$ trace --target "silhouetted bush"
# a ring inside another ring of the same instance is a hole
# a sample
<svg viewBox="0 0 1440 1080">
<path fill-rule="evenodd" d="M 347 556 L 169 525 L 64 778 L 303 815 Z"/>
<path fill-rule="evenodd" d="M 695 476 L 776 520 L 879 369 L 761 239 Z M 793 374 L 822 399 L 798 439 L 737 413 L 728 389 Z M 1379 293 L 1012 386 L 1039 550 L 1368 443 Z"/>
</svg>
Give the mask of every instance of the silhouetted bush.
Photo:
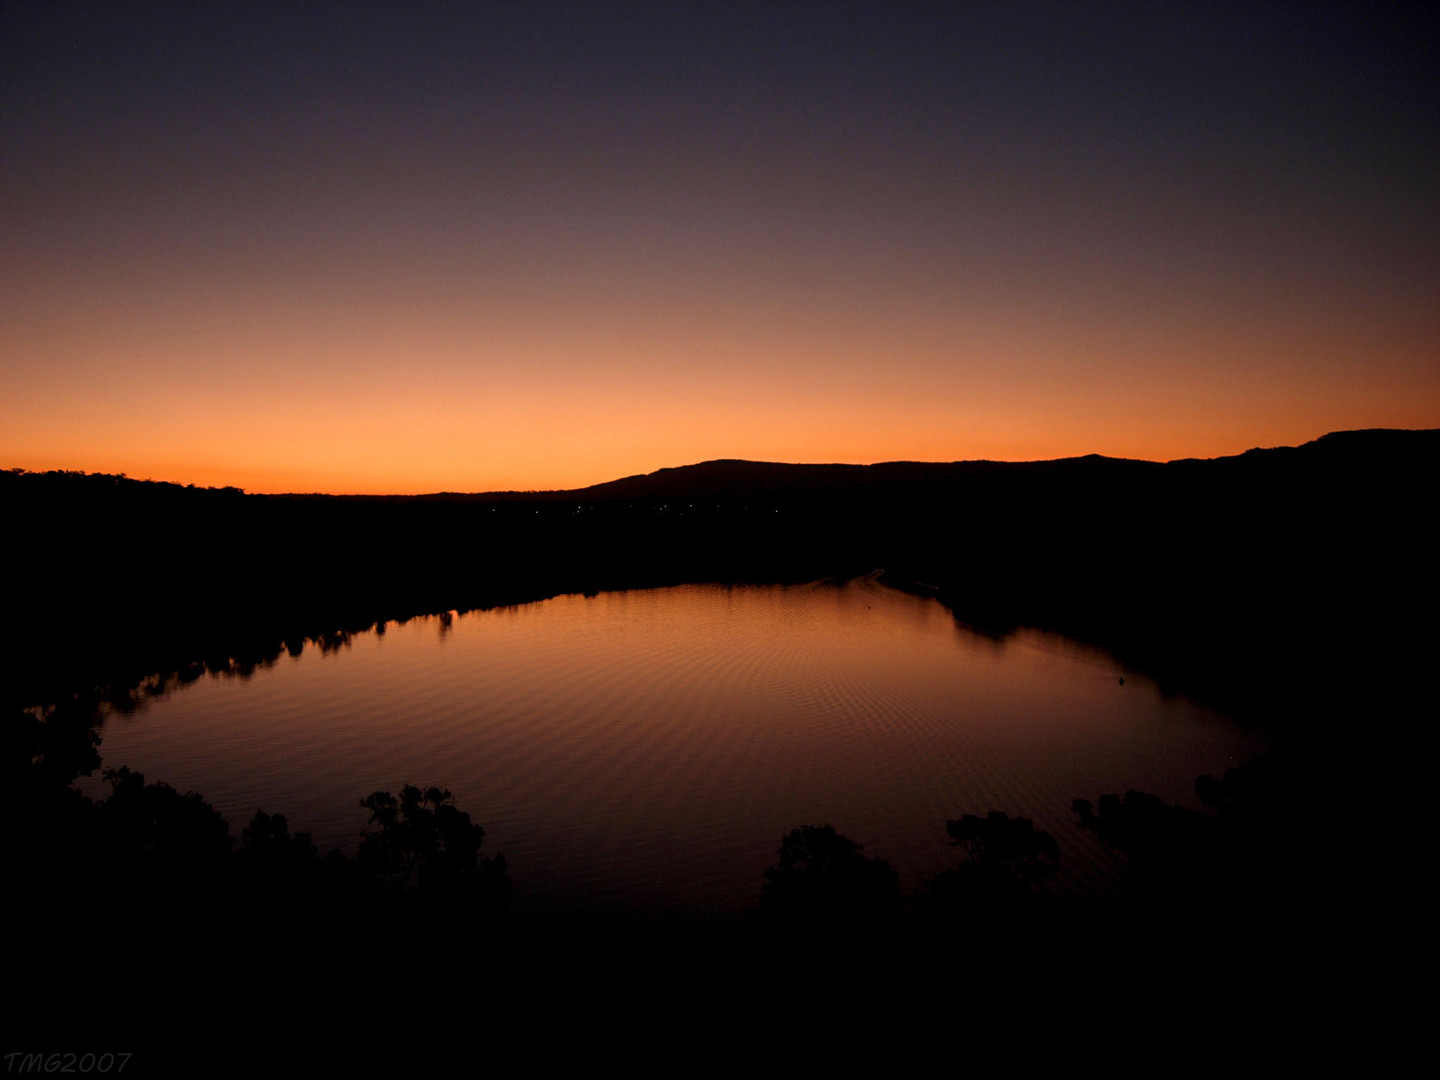
<svg viewBox="0 0 1440 1080">
<path fill-rule="evenodd" d="M 783 838 L 777 864 L 765 871 L 759 914 L 771 963 L 787 967 L 793 975 L 850 984 L 857 980 L 873 980 L 898 963 L 902 921 L 902 898 L 896 872 L 882 860 L 866 857 L 861 846 L 827 825 L 797 827 Z"/>
</svg>

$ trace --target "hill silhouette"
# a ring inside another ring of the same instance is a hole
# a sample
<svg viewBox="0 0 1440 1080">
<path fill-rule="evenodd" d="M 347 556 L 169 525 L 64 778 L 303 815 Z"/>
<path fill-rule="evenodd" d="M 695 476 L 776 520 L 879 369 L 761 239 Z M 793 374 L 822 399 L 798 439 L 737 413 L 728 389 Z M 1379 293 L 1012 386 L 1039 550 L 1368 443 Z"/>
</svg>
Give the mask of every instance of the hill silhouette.
<svg viewBox="0 0 1440 1080">
<path fill-rule="evenodd" d="M 866 465 L 842 463 L 800 464 L 739 459 L 719 459 L 660 469 L 574 489 L 361 496 L 286 495 L 279 498 L 336 498 L 355 501 L 422 502 L 606 502 L 618 500 L 771 499 L 853 498 L 965 494 L 967 488 L 979 484 L 1032 482 L 1040 478 L 1074 479 L 1088 477 L 1169 479 L 1204 471 L 1242 482 L 1278 472 L 1409 468 L 1433 463 L 1440 450 L 1440 430 L 1365 429 L 1330 433 L 1298 447 L 1254 448 L 1237 455 L 1206 459 L 1188 458 L 1165 462 L 1109 457 L 1098 454 L 1025 462 L 970 460 L 947 462 L 892 461 Z"/>
</svg>

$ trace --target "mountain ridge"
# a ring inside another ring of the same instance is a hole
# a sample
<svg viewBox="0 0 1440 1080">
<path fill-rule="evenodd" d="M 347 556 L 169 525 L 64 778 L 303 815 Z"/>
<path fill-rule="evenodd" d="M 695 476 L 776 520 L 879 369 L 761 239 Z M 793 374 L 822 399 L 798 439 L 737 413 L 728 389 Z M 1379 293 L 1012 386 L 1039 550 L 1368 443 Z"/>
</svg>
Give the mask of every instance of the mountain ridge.
<svg viewBox="0 0 1440 1080">
<path fill-rule="evenodd" d="M 1105 470 L 1132 475 L 1143 472 L 1179 471 L 1198 467 L 1227 468 L 1233 463 L 1251 465 L 1298 455 L 1329 460 L 1341 455 L 1369 460 L 1408 450 L 1429 454 L 1440 453 L 1440 429 L 1369 429 L 1334 431 L 1297 446 L 1260 447 L 1214 458 L 1182 458 L 1161 462 L 1096 454 L 1018 462 L 974 459 L 939 462 L 900 460 L 867 464 L 845 463 L 792 463 L 733 458 L 719 458 L 627 476 L 581 488 L 528 492 L 442 493 L 414 498 L 584 500 L 660 498 L 715 494 L 726 480 L 748 485 L 750 494 L 804 494 L 803 481 L 811 481 L 809 494 L 836 488 L 845 480 L 871 487 L 894 481 L 928 481 L 933 484 L 988 476 L 1073 473 L 1082 470 Z"/>
<path fill-rule="evenodd" d="M 865 464 L 841 462 L 806 463 L 737 458 L 717 458 L 629 475 L 577 488 L 468 492 L 442 491 L 409 495 L 293 493 L 275 494 L 272 498 L 332 498 L 348 500 L 465 502 L 573 502 L 656 499 L 710 496 L 719 493 L 742 496 L 804 493 L 803 480 L 825 479 L 821 486 L 811 485 L 810 495 L 837 488 L 843 479 L 873 488 L 883 481 L 927 479 L 932 483 L 986 476 L 1072 473 L 1078 470 L 1151 471 L 1192 469 L 1198 467 L 1227 467 L 1227 463 L 1252 463 L 1298 453 L 1326 459 L 1341 451 L 1371 459 L 1406 449 L 1440 454 L 1440 429 L 1369 428 L 1330 432 L 1297 446 L 1257 447 L 1213 458 L 1179 458 L 1166 461 L 1118 457 L 1096 453 L 1027 461 L 967 459 L 934 462 L 903 459 Z M 748 491 L 722 488 L 720 480 L 747 481 Z"/>
<path fill-rule="evenodd" d="M 1404 451 L 1440 455 L 1440 428 L 1416 429 L 1368 428 L 1332 431 L 1297 446 L 1254 447 L 1236 454 L 1205 458 L 1178 458 L 1165 461 L 1110 456 L 1097 453 L 1024 461 L 981 459 L 942 461 L 895 460 L 865 464 L 844 462 L 804 463 L 738 458 L 716 458 L 624 476 L 577 488 L 476 491 L 443 491 L 413 494 L 337 494 L 296 491 L 257 496 L 270 499 L 402 502 L 538 502 L 636 500 L 722 494 L 737 495 L 822 494 L 840 489 L 846 480 L 871 489 L 887 483 L 925 481 L 933 485 L 965 478 L 1056 474 L 1103 470 L 1138 474 L 1234 468 L 1307 457 L 1317 461 L 1375 462 Z M 0 477 L 46 477 L 147 485 L 181 491 L 231 495 L 255 495 L 236 487 L 202 487 L 161 480 L 139 480 L 122 474 L 86 473 L 79 470 L 0 470 Z"/>
</svg>

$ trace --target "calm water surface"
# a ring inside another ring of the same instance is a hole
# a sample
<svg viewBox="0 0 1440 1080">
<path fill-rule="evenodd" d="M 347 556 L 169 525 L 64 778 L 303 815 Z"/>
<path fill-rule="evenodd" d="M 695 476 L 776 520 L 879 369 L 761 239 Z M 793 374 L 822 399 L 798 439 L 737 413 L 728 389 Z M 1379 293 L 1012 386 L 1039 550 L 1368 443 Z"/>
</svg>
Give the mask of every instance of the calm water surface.
<svg viewBox="0 0 1440 1080">
<path fill-rule="evenodd" d="M 1066 874 L 1076 882 L 1103 883 L 1113 872 L 1104 853 L 1073 826 L 1072 799 L 1137 788 L 1192 805 L 1194 777 L 1222 771 L 1261 749 L 1260 737 L 1189 701 L 1162 698 L 1151 681 L 1119 667 L 1111 657 L 1052 635 L 1026 631 L 999 642 L 962 628 L 939 604 L 862 580 L 844 586 L 738 587 L 699 586 L 559 598 L 515 608 L 395 624 L 326 653 L 311 647 L 247 678 L 211 677 L 105 724 L 101 750 L 107 766 L 126 764 L 181 790 L 198 790 L 227 817 L 235 837 L 258 809 L 283 813 L 321 845 L 353 851 L 366 821 L 360 797 L 409 782 L 448 787 L 486 832 L 485 850 L 506 854 L 518 893 L 532 904 L 587 900 L 720 911 L 754 902 L 783 833 L 802 823 L 829 823 L 893 864 L 908 887 L 952 863 L 943 826 L 948 818 L 995 809 L 1030 817 L 1061 841 Z"/>
</svg>

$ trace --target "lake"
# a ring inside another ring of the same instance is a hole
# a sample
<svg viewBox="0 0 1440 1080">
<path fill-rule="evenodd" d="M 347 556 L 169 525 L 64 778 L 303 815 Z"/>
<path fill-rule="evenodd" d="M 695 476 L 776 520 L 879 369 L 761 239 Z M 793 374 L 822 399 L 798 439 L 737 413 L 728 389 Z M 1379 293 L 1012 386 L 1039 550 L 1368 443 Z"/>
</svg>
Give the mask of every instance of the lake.
<svg viewBox="0 0 1440 1080">
<path fill-rule="evenodd" d="M 1063 875 L 1073 884 L 1102 888 L 1114 875 L 1108 855 L 1074 825 L 1071 801 L 1135 788 L 1194 806 L 1194 777 L 1221 773 L 1264 748 L 1262 736 L 1190 701 L 1162 696 L 1152 680 L 1120 666 L 1110 655 L 1051 634 L 1025 630 L 998 641 L 961 625 L 940 604 L 863 579 L 840 585 L 702 586 L 565 596 L 512 608 L 416 619 L 281 659 L 248 677 L 210 676 L 103 724 L 101 752 L 107 766 L 129 765 L 153 780 L 201 793 L 228 819 L 235 839 L 257 809 L 286 813 L 292 829 L 311 831 L 320 847 L 354 851 L 366 822 L 362 796 L 408 783 L 444 786 L 486 831 L 484 851 L 506 855 L 519 902 L 541 908 L 575 902 L 715 912 L 754 903 L 784 833 L 801 824 L 830 824 L 894 866 L 908 888 L 953 863 L 945 820 L 995 809 L 1029 817 L 1061 842 Z"/>
</svg>

